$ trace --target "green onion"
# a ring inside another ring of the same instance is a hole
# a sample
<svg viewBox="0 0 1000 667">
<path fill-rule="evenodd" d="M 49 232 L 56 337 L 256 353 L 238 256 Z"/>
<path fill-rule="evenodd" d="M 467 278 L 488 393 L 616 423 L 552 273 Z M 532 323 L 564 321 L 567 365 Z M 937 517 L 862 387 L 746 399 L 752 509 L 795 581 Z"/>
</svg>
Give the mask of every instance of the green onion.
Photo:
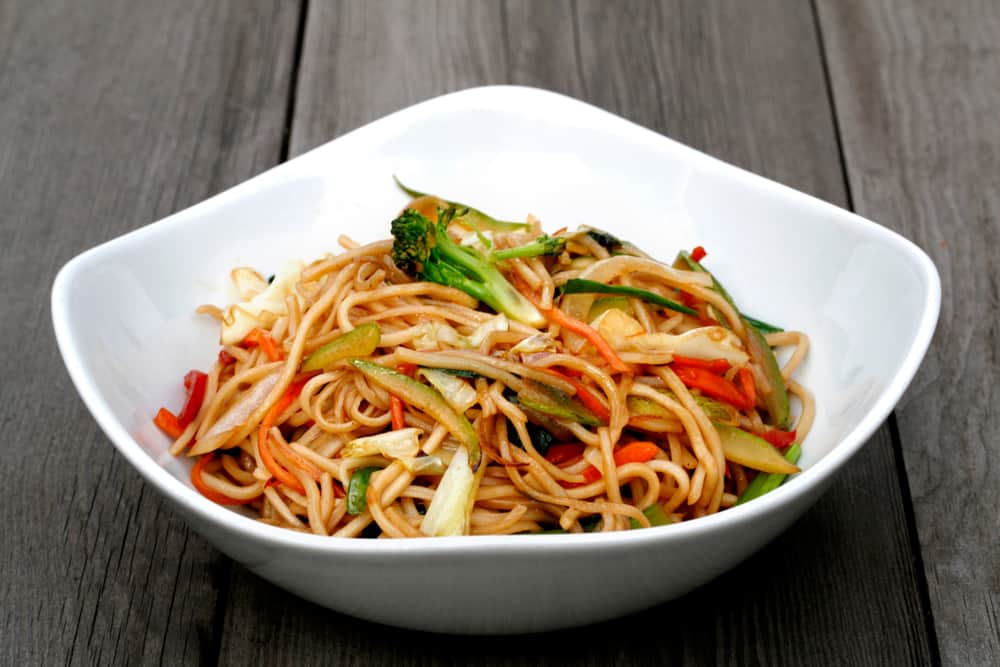
<svg viewBox="0 0 1000 667">
<path fill-rule="evenodd" d="M 674 311 L 697 316 L 697 311 L 668 299 L 650 291 L 632 287 L 615 285 L 608 285 L 595 281 L 580 279 L 570 279 L 561 288 L 562 294 L 589 293 L 599 293 L 634 297 L 642 300 Z"/>
<path fill-rule="evenodd" d="M 742 318 L 750 323 L 757 329 L 763 333 L 777 333 L 785 331 L 782 328 L 751 317 L 741 313 Z"/>
</svg>

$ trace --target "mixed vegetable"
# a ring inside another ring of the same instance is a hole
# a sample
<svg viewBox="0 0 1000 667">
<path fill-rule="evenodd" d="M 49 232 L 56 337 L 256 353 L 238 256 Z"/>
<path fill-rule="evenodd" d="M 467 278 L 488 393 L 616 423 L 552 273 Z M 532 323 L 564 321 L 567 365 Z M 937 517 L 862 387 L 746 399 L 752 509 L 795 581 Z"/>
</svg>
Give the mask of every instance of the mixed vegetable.
<svg viewBox="0 0 1000 667">
<path fill-rule="evenodd" d="M 528 421 L 521 430 L 508 423 L 510 443 L 537 454 L 553 467 L 579 469 L 581 482 L 559 482 L 567 490 L 604 482 L 600 467 L 582 464 L 588 447 L 574 436 L 574 428 L 604 428 L 614 420 L 606 393 L 578 371 L 559 364 L 534 367 L 529 363 L 562 348 L 551 332 L 565 331 L 570 354 L 587 355 L 610 374 L 630 379 L 651 365 L 670 369 L 717 432 L 727 463 L 742 470 L 737 505 L 772 491 L 794 472 L 801 453 L 784 376 L 766 336 L 782 329 L 740 313 L 726 288 L 701 264 L 707 255 L 702 247 L 680 252 L 671 267 L 656 261 L 626 242 L 598 229 L 537 235 L 519 244 L 498 246 L 494 234 L 529 233 L 530 224 L 498 220 L 474 208 L 398 185 L 415 200 L 391 223 L 393 265 L 410 279 L 457 289 L 495 315 L 464 335 L 443 322 L 426 322 L 409 349 L 419 362 L 384 365 L 375 359 L 388 348 L 378 322 L 369 321 L 338 333 L 303 355 L 290 381 L 282 376 L 290 349 L 271 334 L 273 324 L 306 304 L 296 288 L 306 266 L 292 261 L 267 281 L 248 271 L 233 272 L 244 299 L 222 314 L 220 366 L 234 365 L 242 351 L 259 351 L 262 364 L 255 380 L 196 439 L 192 434 L 205 402 L 208 374 L 193 370 L 184 377 L 186 399 L 179 414 L 162 407 L 153 422 L 172 438 L 189 442 L 189 453 L 199 457 L 191 472 L 192 484 L 211 501 L 230 505 L 262 502 L 270 485 L 280 484 L 303 497 L 324 474 L 317 462 L 288 444 L 285 420 L 308 383 L 321 374 L 348 368 L 391 396 L 390 429 L 350 439 L 340 454 L 375 463 L 358 468 L 334 491 L 345 499 L 348 516 L 364 517 L 377 479 L 390 466 L 400 466 L 412 475 L 438 478 L 432 500 L 424 506 L 420 531 L 428 535 L 467 535 L 475 497 L 486 467 L 484 442 L 467 413 L 481 400 L 482 378 L 504 379 L 504 399 L 522 410 Z M 666 434 L 684 432 L 675 411 L 664 406 L 683 400 L 669 387 L 652 384 L 627 398 L 628 424 L 612 455 L 615 468 L 664 458 Z M 232 449 L 250 434 L 267 477 L 256 494 L 237 498 L 205 480 L 222 466 L 216 454 Z M 523 276 L 509 268 L 511 260 L 536 259 L 571 267 L 576 273 L 546 299 L 525 285 Z M 507 366 L 497 357 L 487 369 L 462 354 L 521 325 L 538 330 L 512 347 L 522 363 Z M 442 426 L 457 448 L 435 456 L 422 451 L 423 430 L 408 425 L 408 415 L 417 413 Z M 694 298 L 689 290 L 662 287 L 691 272 L 706 274 L 704 286 L 726 302 Z M 676 518 L 655 501 L 630 521 L 633 528 L 671 524 Z M 698 324 L 682 330 L 658 330 L 642 318 L 646 308 Z M 617 277 L 634 273 L 663 278 L 660 286 L 628 284 Z M 579 249 L 593 243 L 609 256 L 601 261 Z M 767 419 L 747 420 L 750 412 Z M 727 302 L 736 316 L 725 315 Z"/>
</svg>

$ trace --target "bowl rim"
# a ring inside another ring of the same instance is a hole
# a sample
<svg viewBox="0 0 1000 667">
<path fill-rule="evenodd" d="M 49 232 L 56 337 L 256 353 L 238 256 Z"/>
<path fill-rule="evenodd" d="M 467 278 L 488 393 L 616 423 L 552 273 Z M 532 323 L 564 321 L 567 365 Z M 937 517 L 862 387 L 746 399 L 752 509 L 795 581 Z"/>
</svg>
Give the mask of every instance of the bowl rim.
<svg viewBox="0 0 1000 667">
<path fill-rule="evenodd" d="M 627 549 L 667 541 L 688 539 L 759 519 L 787 505 L 792 505 L 818 487 L 822 488 L 851 457 L 856 454 L 891 412 L 916 374 L 930 344 L 939 315 L 941 298 L 940 277 L 931 259 L 921 248 L 896 232 L 839 207 L 706 154 L 581 100 L 538 88 L 503 85 L 470 88 L 435 97 L 390 114 L 351 131 L 192 206 L 88 249 L 68 261 L 56 274 L 51 293 L 51 313 L 57 345 L 76 390 L 106 436 L 141 476 L 175 505 L 201 518 L 209 528 L 234 533 L 260 544 L 309 552 L 362 557 L 404 555 L 466 554 L 473 555 L 523 549 L 568 552 L 584 548 Z M 146 235 L 181 222 L 180 216 L 242 196 L 261 181 L 291 174 L 334 144 L 358 139 L 388 129 L 415 114 L 431 114 L 445 110 L 505 110 L 541 102 L 586 110 L 593 118 L 616 123 L 620 129 L 668 140 L 696 161 L 708 161 L 737 179 L 830 212 L 829 223 L 863 233 L 895 249 L 909 261 L 923 283 L 925 293 L 916 334 L 897 371 L 860 421 L 819 460 L 775 490 L 751 502 L 697 519 L 643 530 L 575 534 L 442 537 L 412 540 L 381 540 L 337 539 L 263 524 L 211 502 L 171 474 L 140 446 L 123 424 L 116 419 L 83 364 L 69 309 L 70 290 L 76 276 L 116 252 L 121 245 L 141 241 Z"/>
</svg>

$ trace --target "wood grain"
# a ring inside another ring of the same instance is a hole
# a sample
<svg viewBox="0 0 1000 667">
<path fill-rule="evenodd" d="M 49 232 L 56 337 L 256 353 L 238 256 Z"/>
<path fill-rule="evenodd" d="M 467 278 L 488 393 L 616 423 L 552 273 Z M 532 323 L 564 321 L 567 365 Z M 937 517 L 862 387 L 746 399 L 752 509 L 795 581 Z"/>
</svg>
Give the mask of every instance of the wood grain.
<svg viewBox="0 0 1000 667">
<path fill-rule="evenodd" d="M 546 87 L 580 97 L 728 160 L 843 205 L 846 199 L 813 15 L 807 4 L 775 1 L 755 3 L 489 3 L 310 3 L 292 137 L 293 154 L 306 150 L 385 113 L 438 93 L 486 83 L 513 83 Z M 915 555 L 906 528 L 906 500 L 899 485 L 889 431 L 883 428 L 816 508 L 778 540 L 741 567 L 680 600 L 631 617 L 592 628 L 515 639 L 445 638 L 387 629 L 340 616 L 304 602 L 260 580 L 238 566 L 233 569 L 221 656 L 223 664 L 469 664 L 642 664 L 672 662 L 695 664 L 922 664 L 933 660 L 934 646 L 926 632 Z"/>
<path fill-rule="evenodd" d="M 826 41 L 849 181 L 857 211 L 898 231 L 920 245 L 933 258 L 942 278 L 943 299 L 939 327 L 927 357 L 897 413 L 937 634 L 945 664 L 995 664 L 1000 654 L 1000 511 L 1000 415 L 998 411 L 1000 268 L 996 243 L 1000 240 L 1000 192 L 996 186 L 1000 167 L 1000 5 L 989 1 L 954 3 L 892 1 L 888 2 L 823 2 L 819 6 Z"/>
<path fill-rule="evenodd" d="M 0 477 L 5 481 L 0 558 L 0 637 L 0 664 L 188 664 L 215 653 L 213 631 L 220 588 L 227 580 L 229 562 L 184 526 L 113 450 L 75 394 L 56 351 L 48 314 L 49 292 L 56 269 L 78 252 L 187 206 L 279 161 L 299 8 L 283 2 L 113 0 L 85 3 L 50 0 L 0 3 L 0 310 L 0 417 L 4 438 Z"/>
</svg>

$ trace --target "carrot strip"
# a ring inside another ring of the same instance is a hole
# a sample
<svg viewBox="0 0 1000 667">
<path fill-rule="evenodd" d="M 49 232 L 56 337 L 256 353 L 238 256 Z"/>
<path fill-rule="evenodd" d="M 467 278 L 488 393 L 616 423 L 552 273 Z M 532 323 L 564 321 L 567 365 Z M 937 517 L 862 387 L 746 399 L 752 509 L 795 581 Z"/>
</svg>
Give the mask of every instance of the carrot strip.
<svg viewBox="0 0 1000 667">
<path fill-rule="evenodd" d="M 628 463 L 643 463 L 653 459 L 662 450 L 655 444 L 648 441 L 638 441 L 627 444 L 614 452 L 614 460 L 617 466 L 624 465 Z"/>
<path fill-rule="evenodd" d="M 403 401 L 394 395 L 391 395 L 391 402 L 392 424 L 392 430 L 400 430 L 405 428 L 404 406 Z"/>
<path fill-rule="evenodd" d="M 258 327 L 251 330 L 240 344 L 245 347 L 259 346 L 270 361 L 279 361 L 284 359 L 283 354 L 278 346 L 269 332 Z"/>
<path fill-rule="evenodd" d="M 569 316 L 553 304 L 549 309 L 538 307 L 541 313 L 552 322 L 583 337 L 591 343 L 612 369 L 621 373 L 631 374 L 631 369 L 625 364 L 606 340 L 594 329 L 587 324 Z"/>
<path fill-rule="evenodd" d="M 403 400 L 394 395 L 390 395 L 391 403 L 392 425 L 393 430 L 400 430 L 405 428 L 405 405 Z M 397 370 L 408 377 L 413 378 L 418 367 L 414 364 L 406 363 L 397 365 Z"/>
<path fill-rule="evenodd" d="M 288 389 L 268 411 L 261 422 L 258 431 L 258 450 L 261 460 L 274 477 L 291 488 L 304 494 L 305 490 L 296 477 L 278 463 L 274 458 L 270 448 L 269 439 L 269 432 L 275 421 L 292 403 L 298 396 L 308 378 L 292 384 Z M 318 470 L 288 448 L 284 447 L 277 443 L 281 449 L 281 453 L 315 478 L 320 475 Z"/>
<path fill-rule="evenodd" d="M 539 368 L 541 370 L 554 376 L 558 377 L 574 387 L 576 391 L 575 397 L 599 419 L 606 423 L 610 423 L 610 413 L 608 408 L 601 402 L 599 398 L 588 389 L 582 382 L 559 371 L 549 368 Z"/>
<path fill-rule="evenodd" d="M 221 505 L 242 505 L 251 503 L 259 498 L 259 495 L 248 499 L 236 499 L 216 491 L 207 486 L 202 477 L 204 469 L 214 458 L 215 452 L 211 452 L 200 457 L 193 467 L 191 474 L 191 480 L 196 489 L 204 496 L 211 501 Z"/>
</svg>

